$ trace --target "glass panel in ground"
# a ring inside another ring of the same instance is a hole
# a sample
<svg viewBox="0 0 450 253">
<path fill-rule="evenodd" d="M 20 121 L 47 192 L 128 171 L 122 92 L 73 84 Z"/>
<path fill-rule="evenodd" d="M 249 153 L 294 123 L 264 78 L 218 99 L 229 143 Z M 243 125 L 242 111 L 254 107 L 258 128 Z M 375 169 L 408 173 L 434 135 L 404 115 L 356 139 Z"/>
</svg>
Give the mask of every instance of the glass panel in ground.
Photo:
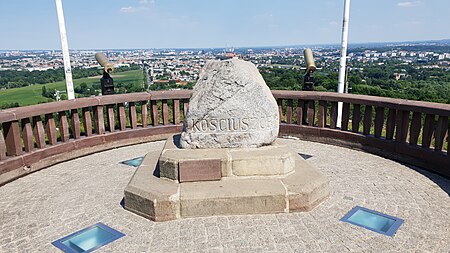
<svg viewBox="0 0 450 253">
<path fill-rule="evenodd" d="M 359 209 L 353 215 L 348 218 L 348 221 L 352 222 L 359 225 L 370 228 L 374 230 L 380 231 L 386 233 L 396 221 L 397 220 L 389 218 L 378 214 Z"/>
<path fill-rule="evenodd" d="M 128 160 L 120 162 L 120 163 L 130 166 L 135 167 L 139 167 L 141 164 L 144 158 L 145 157 L 138 157 L 136 158 L 135 158 Z"/>
<path fill-rule="evenodd" d="M 88 251 L 99 246 L 104 245 L 114 240 L 116 236 L 96 226 L 84 232 L 62 242 L 66 246 L 70 248 L 76 252 L 83 252 Z"/>
</svg>

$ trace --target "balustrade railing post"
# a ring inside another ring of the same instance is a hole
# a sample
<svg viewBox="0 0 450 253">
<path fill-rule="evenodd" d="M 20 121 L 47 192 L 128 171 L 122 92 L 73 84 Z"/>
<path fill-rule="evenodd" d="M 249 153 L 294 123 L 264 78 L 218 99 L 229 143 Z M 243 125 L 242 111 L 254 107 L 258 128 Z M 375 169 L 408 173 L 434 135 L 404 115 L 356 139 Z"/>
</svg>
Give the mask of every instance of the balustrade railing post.
<svg viewBox="0 0 450 253">
<path fill-rule="evenodd" d="M 148 117 L 148 112 L 147 105 L 147 101 L 142 101 L 141 104 L 141 109 L 142 123 L 142 127 L 145 128 L 148 126 L 148 121 L 147 123 Z"/>
<path fill-rule="evenodd" d="M 168 125 L 169 123 L 169 110 L 168 106 L 167 101 L 168 100 L 164 99 L 162 101 L 162 111 L 163 121 L 163 125 Z"/>
<path fill-rule="evenodd" d="M 442 151 L 444 143 L 445 143 L 445 138 L 447 133 L 448 127 L 448 117 L 443 116 L 439 116 L 439 117 L 436 128 L 435 135 L 435 151 Z"/>
<path fill-rule="evenodd" d="M 303 125 L 304 123 L 304 119 L 305 115 L 303 113 L 304 111 L 304 107 L 305 105 L 303 100 L 298 100 L 297 113 L 297 125 Z"/>
<path fill-rule="evenodd" d="M 81 125 L 78 110 L 76 109 L 72 109 L 71 112 L 71 122 L 72 132 L 74 139 L 79 139 L 81 136 L 81 128 L 80 130 Z"/>
<path fill-rule="evenodd" d="M 61 139 L 62 142 L 68 142 L 70 138 L 69 128 L 66 111 L 63 111 L 58 113 L 59 119 L 59 127 Z"/>
<path fill-rule="evenodd" d="M 45 138 L 45 134 L 43 125 L 42 121 L 41 116 L 38 115 L 33 117 L 33 131 L 35 140 L 38 148 L 41 149 L 46 147 Z"/>
<path fill-rule="evenodd" d="M 173 102 L 173 123 L 176 125 L 180 124 L 180 100 L 176 99 L 174 99 Z"/>
<path fill-rule="evenodd" d="M 293 101 L 292 99 L 288 99 L 287 101 L 286 118 L 286 123 L 288 124 L 292 124 L 292 118 L 293 114 L 292 109 L 293 105 Z"/>
<path fill-rule="evenodd" d="M 111 133 L 115 132 L 115 118 L 114 105 L 107 105 L 107 117 L 108 129 Z"/>
<path fill-rule="evenodd" d="M 10 122 L 3 123 L 3 128 L 5 132 L 5 134 L 6 152 L 8 156 L 17 156 L 22 154 L 22 144 L 21 142 L 19 122 L 17 121 L 12 121 Z"/>
<path fill-rule="evenodd" d="M 401 142 L 406 142 L 409 124 L 409 111 L 406 111 L 400 110 L 397 112 L 396 123 L 396 135 L 395 137 L 396 141 Z"/>
<path fill-rule="evenodd" d="M 50 145 L 54 145 L 57 143 L 57 139 L 56 126 L 54 118 L 53 113 L 45 114 L 46 127 L 45 125 L 45 127 L 48 140 Z"/>
<path fill-rule="evenodd" d="M 343 103 L 342 120 L 341 125 L 341 129 L 345 131 L 349 130 L 348 129 L 349 120 L 350 116 L 350 104 L 348 103 Z"/>
<path fill-rule="evenodd" d="M 159 117 L 157 101 L 155 100 L 151 100 L 151 111 L 152 125 L 154 126 L 158 126 Z"/>
<path fill-rule="evenodd" d="M 126 115 L 125 108 L 123 103 L 119 103 L 118 106 L 118 115 L 120 130 L 122 131 L 126 130 Z"/>
<path fill-rule="evenodd" d="M 98 134 L 104 134 L 105 132 L 104 115 L 103 110 L 103 106 L 99 105 L 101 106 L 96 106 L 93 108 L 94 112 L 94 119 L 95 133 Z"/>
<path fill-rule="evenodd" d="M 318 118 L 318 127 L 321 128 L 325 127 L 326 123 L 326 118 L 327 102 L 322 100 L 319 101 Z"/>
<path fill-rule="evenodd" d="M 368 105 L 366 105 L 365 108 L 364 116 L 363 127 L 363 134 L 365 135 L 369 135 L 372 125 L 372 106 Z"/>
<path fill-rule="evenodd" d="M 330 121 L 330 128 L 332 129 L 336 129 L 337 125 L 338 107 L 338 103 L 336 102 L 332 102 L 331 104 Z"/>
<path fill-rule="evenodd" d="M 90 109 L 87 107 L 83 108 L 82 107 L 83 122 L 85 133 L 86 136 L 88 137 L 92 135 L 92 122 Z"/>
<path fill-rule="evenodd" d="M 22 137 L 24 145 L 24 148 L 25 152 L 31 152 L 33 149 L 33 132 L 30 120 L 29 118 L 25 118 L 21 120 L 22 124 Z"/>
<path fill-rule="evenodd" d="M 313 100 L 308 102 L 307 116 L 308 118 L 308 126 L 314 126 L 315 114 L 315 101 Z"/>
<path fill-rule="evenodd" d="M 6 159 L 6 154 L 7 152 L 6 145 L 3 135 L 3 133 L 0 129 L 0 160 L 2 160 Z"/>
<path fill-rule="evenodd" d="M 136 107 L 135 102 L 130 102 L 129 105 L 129 110 L 130 120 L 131 128 L 133 129 L 137 128 L 137 118 Z"/>
<path fill-rule="evenodd" d="M 447 155 L 450 156 L 450 127 L 448 124 L 447 130 L 448 128 L 447 133 Z"/>
<path fill-rule="evenodd" d="M 278 110 L 279 114 L 279 123 L 282 123 L 283 119 L 283 115 L 282 104 L 282 99 L 277 99 Z"/>
<path fill-rule="evenodd" d="M 389 109 L 388 115 L 386 123 L 386 138 L 387 140 L 391 140 L 393 139 L 395 127 L 396 111 L 395 109 Z"/>
<path fill-rule="evenodd" d="M 361 116 L 361 109 L 359 104 L 354 104 L 353 107 L 352 124 L 352 132 L 357 133 L 359 133 L 359 126 L 361 119 L 360 114 Z"/>
<path fill-rule="evenodd" d="M 384 108 L 382 107 L 377 107 L 376 110 L 375 114 L 374 131 L 374 136 L 377 138 L 381 137 L 384 123 Z"/>
<path fill-rule="evenodd" d="M 412 145 L 417 145 L 420 133 L 421 127 L 421 117 L 422 117 L 420 112 L 413 112 L 412 120 L 411 121 L 410 134 L 410 138 L 409 143 Z"/>
<path fill-rule="evenodd" d="M 429 148 L 431 144 L 432 138 L 434 131 L 435 119 L 435 115 L 430 114 L 426 114 L 425 119 L 422 136 L 422 147 L 425 148 Z"/>
</svg>

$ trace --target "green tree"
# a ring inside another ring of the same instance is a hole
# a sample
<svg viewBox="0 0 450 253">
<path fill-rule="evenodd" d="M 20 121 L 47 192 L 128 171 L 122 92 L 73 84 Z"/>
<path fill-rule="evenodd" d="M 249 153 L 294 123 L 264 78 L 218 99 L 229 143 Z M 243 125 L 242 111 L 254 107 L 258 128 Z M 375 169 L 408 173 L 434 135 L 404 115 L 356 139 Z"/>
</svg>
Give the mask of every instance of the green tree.
<svg viewBox="0 0 450 253">
<path fill-rule="evenodd" d="M 42 96 L 45 97 L 47 96 L 47 90 L 45 84 L 42 88 Z"/>
</svg>

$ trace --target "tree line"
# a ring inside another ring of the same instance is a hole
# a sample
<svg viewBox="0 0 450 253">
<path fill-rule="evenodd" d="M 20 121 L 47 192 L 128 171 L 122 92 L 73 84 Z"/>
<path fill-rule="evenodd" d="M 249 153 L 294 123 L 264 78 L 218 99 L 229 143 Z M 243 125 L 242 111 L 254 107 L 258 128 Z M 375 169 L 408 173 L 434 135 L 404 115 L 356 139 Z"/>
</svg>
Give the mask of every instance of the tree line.
<svg viewBox="0 0 450 253">
<path fill-rule="evenodd" d="M 64 69 L 50 69 L 43 71 L 29 71 L 7 70 L 0 71 L 0 89 L 18 88 L 38 84 L 43 84 L 56 82 L 61 81 L 65 79 Z M 99 75 L 102 71 L 97 68 L 73 68 L 72 73 L 73 79 L 76 79 Z M 116 69 L 116 72 L 121 72 L 131 70 L 135 70 L 140 68 L 140 66 L 135 64 L 128 67 L 121 67 Z"/>
<path fill-rule="evenodd" d="M 450 71 L 443 69 L 433 68 L 429 69 L 425 68 L 419 68 L 413 65 L 404 65 L 392 64 L 355 66 L 349 71 L 348 78 L 350 93 L 377 96 L 434 102 L 450 104 Z M 284 90 L 301 90 L 303 81 L 304 71 L 300 70 L 281 68 L 263 68 L 260 71 L 267 84 L 271 89 Z M 338 81 L 338 72 L 335 70 L 332 71 L 323 70 L 315 72 L 315 91 L 328 91 L 333 92 L 337 91 Z M 404 74 L 396 81 L 396 74 Z"/>
</svg>

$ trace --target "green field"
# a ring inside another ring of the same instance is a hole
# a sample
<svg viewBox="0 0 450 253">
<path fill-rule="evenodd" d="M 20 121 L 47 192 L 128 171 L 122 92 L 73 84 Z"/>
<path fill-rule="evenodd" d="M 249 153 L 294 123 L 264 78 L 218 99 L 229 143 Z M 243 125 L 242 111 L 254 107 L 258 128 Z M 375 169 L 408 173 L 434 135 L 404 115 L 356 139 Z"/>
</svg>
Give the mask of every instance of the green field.
<svg viewBox="0 0 450 253">
<path fill-rule="evenodd" d="M 48 98 L 42 96 L 42 88 L 45 84 L 47 91 L 52 91 L 56 89 L 60 91 L 65 91 L 66 89 L 65 81 L 61 81 L 59 82 L 33 85 L 26 87 L 3 90 L 0 90 L 0 104 L 8 104 L 18 102 L 20 106 L 32 105 L 40 103 L 47 102 Z M 133 71 L 120 72 L 113 75 L 115 85 L 126 83 L 136 85 L 142 85 L 143 79 L 143 75 L 142 70 L 131 70 Z M 89 78 L 73 79 L 75 88 L 84 82 L 90 87 L 94 84 L 100 84 L 100 76 L 98 77 L 91 77 Z"/>
</svg>

